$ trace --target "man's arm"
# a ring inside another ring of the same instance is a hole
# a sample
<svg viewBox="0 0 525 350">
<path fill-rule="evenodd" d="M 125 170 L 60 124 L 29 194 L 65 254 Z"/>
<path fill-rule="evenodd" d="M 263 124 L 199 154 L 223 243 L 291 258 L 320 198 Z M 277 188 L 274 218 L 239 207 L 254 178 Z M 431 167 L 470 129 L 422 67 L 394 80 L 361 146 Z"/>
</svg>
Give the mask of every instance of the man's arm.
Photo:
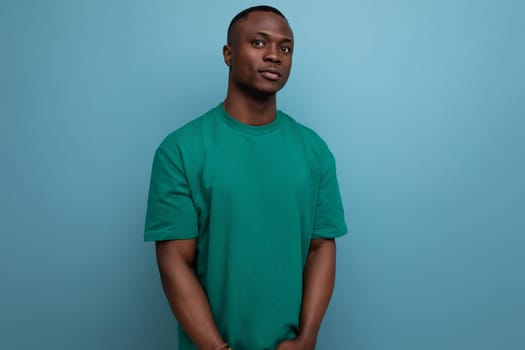
<svg viewBox="0 0 525 350">
<path fill-rule="evenodd" d="M 333 290 L 335 279 L 335 262 L 336 250 L 335 241 L 332 237 L 331 239 L 316 239 L 312 240 L 303 274 L 303 296 L 298 337 L 296 339 L 282 342 L 275 350 L 314 350 L 317 339 L 317 335 L 324 315 L 328 306 Z"/>
<path fill-rule="evenodd" d="M 161 277 L 163 288 L 175 317 L 179 323 L 200 350 L 214 350 L 224 343 L 217 329 L 205 294 L 194 272 L 193 266 L 197 239 L 182 240 L 156 241 L 156 248 L 157 261 Z"/>
</svg>

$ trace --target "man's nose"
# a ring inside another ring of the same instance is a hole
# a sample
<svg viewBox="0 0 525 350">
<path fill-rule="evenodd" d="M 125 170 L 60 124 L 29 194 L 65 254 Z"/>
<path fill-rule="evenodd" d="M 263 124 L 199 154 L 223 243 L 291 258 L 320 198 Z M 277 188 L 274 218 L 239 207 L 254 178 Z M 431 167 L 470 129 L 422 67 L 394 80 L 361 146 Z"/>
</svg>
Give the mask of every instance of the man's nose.
<svg viewBox="0 0 525 350">
<path fill-rule="evenodd" d="M 266 49 L 264 59 L 265 61 L 269 61 L 275 63 L 280 63 L 281 61 L 280 53 L 278 45 L 269 45 Z"/>
</svg>

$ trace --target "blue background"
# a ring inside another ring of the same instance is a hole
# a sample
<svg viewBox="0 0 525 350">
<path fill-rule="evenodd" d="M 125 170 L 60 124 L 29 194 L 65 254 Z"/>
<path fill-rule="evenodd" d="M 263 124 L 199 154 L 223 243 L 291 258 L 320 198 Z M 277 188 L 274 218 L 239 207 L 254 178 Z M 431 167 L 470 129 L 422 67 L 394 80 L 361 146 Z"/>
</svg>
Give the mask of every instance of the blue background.
<svg viewBox="0 0 525 350">
<path fill-rule="evenodd" d="M 279 107 L 322 135 L 335 153 L 350 234 L 338 241 L 338 275 L 334 296 L 321 330 L 318 350 L 522 349 L 525 342 L 525 184 L 525 44 L 525 3 L 521 1 L 401 0 L 303 2 L 290 0 L 269 2 L 287 14 L 297 39 L 291 80 L 279 96 Z M 175 322 L 162 293 L 151 243 L 142 243 L 146 199 L 153 151 L 165 135 L 218 103 L 225 97 L 227 72 L 221 53 L 226 27 L 235 13 L 256 3 L 245 1 L 28 1 L 2 0 L 0 4 L 0 167 L 0 232 L 0 349 L 175 349 L 176 340 Z"/>
</svg>

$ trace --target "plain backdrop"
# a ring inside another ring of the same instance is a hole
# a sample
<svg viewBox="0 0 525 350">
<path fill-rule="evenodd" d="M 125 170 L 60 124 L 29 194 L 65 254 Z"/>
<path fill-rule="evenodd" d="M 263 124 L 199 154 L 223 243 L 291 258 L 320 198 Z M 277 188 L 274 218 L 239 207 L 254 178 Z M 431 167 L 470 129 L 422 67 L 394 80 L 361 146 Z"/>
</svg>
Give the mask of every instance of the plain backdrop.
<svg viewBox="0 0 525 350">
<path fill-rule="evenodd" d="M 295 33 L 296 47 L 291 79 L 278 98 L 279 107 L 322 135 L 335 154 L 350 234 L 338 241 L 338 267 L 336 289 L 319 336 L 319 350 L 464 350 L 523 349 L 525 342 L 525 139 L 525 1 L 424 0 L 316 1 L 270 1 L 286 14 Z M 225 97 L 227 72 L 221 55 L 228 23 L 237 12 L 256 3 L 248 1 L 1 0 L 0 5 L 0 284 L 0 349 L 176 349 L 176 324 L 161 290 L 152 243 L 143 243 L 145 208 L 153 151 L 168 133 L 219 103 Z"/>
</svg>

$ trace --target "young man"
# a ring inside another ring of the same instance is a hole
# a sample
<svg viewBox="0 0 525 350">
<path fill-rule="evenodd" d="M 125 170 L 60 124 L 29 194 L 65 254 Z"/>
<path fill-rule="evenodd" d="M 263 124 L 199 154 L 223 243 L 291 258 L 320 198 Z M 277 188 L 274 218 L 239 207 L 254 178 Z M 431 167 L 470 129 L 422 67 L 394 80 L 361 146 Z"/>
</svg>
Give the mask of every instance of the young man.
<svg viewBox="0 0 525 350">
<path fill-rule="evenodd" d="M 334 158 L 326 145 L 315 133 L 276 108 L 276 93 L 285 85 L 291 69 L 293 49 L 293 34 L 285 17 L 275 7 L 259 6 L 245 10 L 234 17 L 228 30 L 228 41 L 223 50 L 225 63 L 229 68 L 228 92 L 224 102 L 169 135 L 156 150 L 151 179 L 146 222 L 145 240 L 154 240 L 163 287 L 173 312 L 179 323 L 179 350 L 214 350 L 231 348 L 235 350 L 314 350 L 319 328 L 333 290 L 335 271 L 335 238 L 347 232 L 336 176 Z"/>
</svg>

